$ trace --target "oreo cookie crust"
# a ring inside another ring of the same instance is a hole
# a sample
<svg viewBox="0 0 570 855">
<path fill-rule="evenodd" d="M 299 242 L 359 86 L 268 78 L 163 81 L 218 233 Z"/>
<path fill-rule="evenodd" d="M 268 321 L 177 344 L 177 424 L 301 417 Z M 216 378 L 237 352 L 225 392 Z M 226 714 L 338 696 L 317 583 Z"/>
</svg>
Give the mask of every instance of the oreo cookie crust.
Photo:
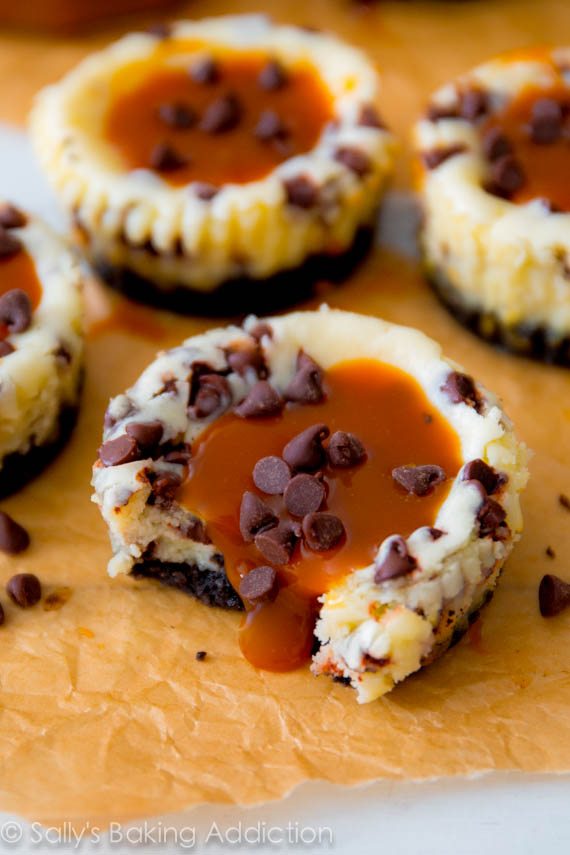
<svg viewBox="0 0 570 855">
<path fill-rule="evenodd" d="M 151 576 L 215 604 L 239 606 L 239 599 L 229 603 L 226 564 L 213 540 L 216 536 L 210 521 L 182 500 L 181 488 L 192 481 L 193 450 L 201 436 L 232 410 L 242 419 L 262 420 L 261 430 L 271 432 L 284 399 L 319 409 L 321 386 L 346 361 L 362 359 L 400 371 L 420 386 L 434 416 L 458 437 L 458 472 L 451 475 L 432 523 L 410 531 L 394 531 L 378 543 L 370 563 L 348 568 L 318 597 L 315 632 L 319 647 L 313 656 L 312 671 L 349 681 L 361 702 L 372 701 L 445 651 L 493 591 L 502 568 L 522 530 L 519 496 L 527 481 L 526 454 L 496 398 L 442 356 L 439 346 L 419 332 L 371 318 L 324 307 L 319 311 L 295 313 L 260 321 L 250 316 L 242 328 L 234 326 L 208 331 L 157 357 L 127 392 L 110 401 L 102 444 L 93 472 L 94 497 L 109 528 L 114 553 L 108 572 Z M 264 458 L 253 472 L 254 493 L 244 494 L 240 516 L 241 533 L 246 541 L 255 539 L 264 557 L 237 587 L 246 604 L 272 602 L 279 566 L 286 565 L 294 539 L 302 536 L 314 555 L 330 554 L 344 538 L 342 522 L 322 510 L 322 476 L 309 474 L 326 459 L 343 474 L 367 464 L 368 451 L 355 436 L 337 431 L 320 448 L 325 426 L 316 425 L 283 448 L 282 458 Z M 439 466 L 401 466 L 392 472 L 397 490 L 410 492 L 418 504 L 444 477 Z M 294 521 L 276 526 L 268 495 L 284 491 L 284 502 Z"/>
<path fill-rule="evenodd" d="M 426 271 L 442 299 L 458 318 L 482 337 L 519 354 L 568 366 L 568 343 L 570 336 L 570 294 L 568 283 L 570 248 L 570 208 L 562 176 L 570 108 L 570 51 L 566 48 L 524 50 L 506 55 L 481 65 L 435 92 L 425 115 L 415 127 L 415 145 L 419 163 L 419 186 L 424 208 L 422 241 Z"/>
<path fill-rule="evenodd" d="M 203 296 L 226 284 L 237 290 L 249 279 L 272 288 L 274 276 L 298 268 L 310 258 L 348 253 L 360 229 L 371 226 L 393 162 L 394 140 L 378 115 L 379 83 L 375 70 L 362 53 L 335 38 L 290 26 L 276 26 L 263 16 L 251 15 L 178 22 L 170 27 L 166 39 L 143 33 L 129 35 L 104 51 L 91 56 L 61 81 L 40 93 L 31 116 L 31 131 L 37 155 L 58 195 L 73 219 L 75 235 L 93 263 L 134 288 L 139 280 L 142 300 L 153 290 L 167 294 L 185 289 Z M 149 74 L 178 73 L 192 83 L 195 99 L 169 98 L 158 104 L 155 119 L 162 124 L 164 138 L 140 160 L 125 158 L 123 148 L 109 136 L 110 118 L 119 93 L 130 98 L 130 83 L 137 68 L 150 69 Z M 304 109 L 303 87 L 295 76 L 303 75 L 323 92 L 322 122 L 306 145 L 294 145 L 311 113 L 296 122 L 295 111 Z M 243 63 L 261 57 L 265 63 L 252 85 L 270 108 L 258 109 L 239 97 L 237 75 L 243 73 Z M 242 171 L 241 162 L 251 149 L 263 159 L 268 151 L 280 153 L 275 164 L 252 177 Z M 215 180 L 208 173 L 220 150 L 226 163 L 238 133 L 247 127 L 249 141 Z M 202 147 L 206 138 L 211 152 L 201 168 L 188 142 L 191 136 Z M 288 86 L 299 85 L 299 97 L 285 104 Z M 236 75 L 223 63 L 238 63 Z"/>
<path fill-rule="evenodd" d="M 40 220 L 5 203 L 0 203 L 0 317 L 3 327 L 3 336 L 0 342 L 0 495 L 5 496 L 22 486 L 45 467 L 65 443 L 73 428 L 78 408 L 83 374 L 83 329 L 82 278 L 78 262 L 70 249 Z"/>
</svg>

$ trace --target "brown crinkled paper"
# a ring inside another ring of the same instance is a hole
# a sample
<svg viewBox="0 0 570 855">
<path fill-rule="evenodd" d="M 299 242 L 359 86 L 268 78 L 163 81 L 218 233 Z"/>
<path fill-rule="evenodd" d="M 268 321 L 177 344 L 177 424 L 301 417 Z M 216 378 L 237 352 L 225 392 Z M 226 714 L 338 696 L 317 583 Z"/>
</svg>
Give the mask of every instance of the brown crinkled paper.
<svg viewBox="0 0 570 855">
<path fill-rule="evenodd" d="M 203 801 L 247 804 L 280 798 L 302 781 L 320 779 L 349 785 L 381 778 L 405 779 L 468 774 L 490 770 L 561 771 L 570 770 L 569 615 L 546 621 L 537 614 L 537 584 L 545 571 L 570 576 L 565 558 L 570 550 L 570 513 L 559 504 L 558 494 L 570 490 L 570 372 L 499 354 L 460 328 L 442 309 L 411 265 L 386 252 L 378 252 L 347 286 L 323 289 L 322 297 L 333 305 L 420 327 L 443 343 L 446 351 L 502 396 L 522 438 L 535 450 L 531 482 L 524 499 L 526 532 L 480 625 L 447 656 L 379 702 L 358 707 L 350 690 L 302 670 L 283 675 L 255 671 L 240 655 L 235 634 L 241 617 L 205 607 L 182 595 L 150 583 L 108 579 L 104 568 L 110 553 L 104 526 L 90 499 L 89 479 L 107 399 L 129 385 L 158 350 L 207 327 L 205 322 L 137 310 L 135 322 L 143 336 L 104 325 L 108 297 L 97 285 L 89 288 L 92 331 L 88 346 L 88 372 L 81 421 L 70 445 L 48 472 L 2 506 L 31 529 L 33 547 L 19 558 L 0 557 L 0 583 L 16 572 L 31 571 L 40 575 L 47 593 L 70 597 L 60 608 L 21 610 L 7 603 L 7 623 L 0 631 L 0 809 L 51 821 L 123 818 L 176 811 Z M 517 23 L 509 24 L 508 2 L 493 4 L 495 27 L 491 26 L 488 3 L 448 6 L 395 4 L 368 11 L 317 0 L 309 11 L 301 1 L 280 4 L 293 18 L 308 24 L 323 21 L 371 49 L 388 65 L 386 117 L 399 129 L 407 126 L 430 88 L 485 55 L 529 40 L 551 41 L 570 24 L 570 11 L 558 3 L 517 2 Z M 220 3 L 195 0 L 191 14 L 247 9 L 247 2 Z M 67 53 L 53 46 L 54 67 L 58 69 L 81 50 L 70 42 Z M 209 653 L 204 662 L 194 658 L 201 648 Z M 429 33 L 441 40 L 428 50 Z M 557 557 L 545 557 L 550 544 Z"/>
</svg>

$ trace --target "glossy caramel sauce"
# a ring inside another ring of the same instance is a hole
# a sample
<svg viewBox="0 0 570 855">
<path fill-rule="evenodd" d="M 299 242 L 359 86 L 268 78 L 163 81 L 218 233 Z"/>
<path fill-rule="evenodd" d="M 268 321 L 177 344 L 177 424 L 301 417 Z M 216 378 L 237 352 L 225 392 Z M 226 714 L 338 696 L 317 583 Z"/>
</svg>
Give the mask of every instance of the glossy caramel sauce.
<svg viewBox="0 0 570 855">
<path fill-rule="evenodd" d="M 159 172 L 171 185 L 180 186 L 196 180 L 218 186 L 228 183 L 245 183 L 262 178 L 285 159 L 308 151 L 314 147 L 325 125 L 333 117 L 331 95 L 310 65 L 299 65 L 287 69 L 287 80 L 281 88 L 269 91 L 260 86 L 258 78 L 271 57 L 260 53 L 223 55 L 215 58 L 219 73 L 217 82 L 203 83 L 194 81 L 189 71 L 199 59 L 188 50 L 188 60 L 181 68 L 179 46 L 177 68 L 167 67 L 167 58 L 171 64 L 176 55 L 171 46 L 168 53 L 158 53 L 155 61 L 136 65 L 132 72 L 125 72 L 129 78 L 128 86 L 113 99 L 106 118 L 105 133 L 107 138 L 120 153 L 127 169 L 151 168 L 152 154 L 158 145 L 170 145 L 187 162 L 179 168 Z M 241 118 L 234 128 L 220 133 L 210 133 L 200 128 L 200 121 L 211 104 L 230 93 L 236 95 L 242 108 Z M 267 109 L 275 112 L 286 126 L 287 134 L 282 140 L 263 141 L 255 137 L 255 130 L 261 116 Z M 190 128 L 170 128 L 159 115 L 161 106 L 182 103 L 192 110 L 198 118 Z"/>
<path fill-rule="evenodd" d="M 26 251 L 22 250 L 12 256 L 0 259 L 0 296 L 13 289 L 22 289 L 30 299 L 33 311 L 38 306 L 42 293 L 42 289 L 33 259 Z M 9 334 L 8 328 L 0 322 L 0 340 L 4 340 Z"/>
<path fill-rule="evenodd" d="M 366 462 L 353 469 L 338 470 L 324 469 L 329 491 L 324 508 L 342 519 L 347 533 L 346 541 L 338 548 L 327 553 L 315 553 L 298 545 L 290 564 L 279 570 L 281 588 L 275 600 L 256 605 L 247 612 L 240 633 L 240 646 L 247 659 L 260 668 L 278 671 L 292 670 L 306 661 L 311 651 L 316 611 L 316 598 L 347 573 L 370 564 L 380 543 L 390 534 L 408 535 L 419 526 L 431 525 L 461 464 L 459 437 L 433 408 L 416 380 L 398 369 L 374 360 L 361 359 L 338 364 L 325 373 L 326 400 L 316 405 L 289 405 L 280 417 L 269 419 L 241 419 L 230 413 L 213 423 L 196 442 L 189 476 L 179 493 L 179 502 L 208 521 L 208 533 L 225 559 L 228 578 L 237 590 L 241 579 L 252 567 L 267 564 L 254 545 L 244 543 L 239 530 L 239 507 L 244 490 L 256 491 L 251 474 L 256 461 L 267 455 L 280 455 L 285 444 L 300 431 L 321 421 L 331 429 L 352 432 L 363 442 L 368 456 Z M 390 473 L 397 465 L 434 463 L 443 467 L 449 479 L 423 499 L 408 494 L 395 484 Z M 282 509 L 281 497 L 262 496 L 275 510 Z"/>
<path fill-rule="evenodd" d="M 502 111 L 492 116 L 483 126 L 483 132 L 490 128 L 499 127 L 511 143 L 512 153 L 522 168 L 525 178 L 524 185 L 510 198 L 513 202 L 521 204 L 536 199 L 543 199 L 549 202 L 554 210 L 570 212 L 570 182 L 567 178 L 570 174 L 570 121 L 567 116 L 564 128 L 558 139 L 549 143 L 537 143 L 532 140 L 529 128 L 533 106 L 538 99 L 551 98 L 570 109 L 570 88 L 561 82 L 549 88 L 529 86 L 510 101 Z"/>
</svg>

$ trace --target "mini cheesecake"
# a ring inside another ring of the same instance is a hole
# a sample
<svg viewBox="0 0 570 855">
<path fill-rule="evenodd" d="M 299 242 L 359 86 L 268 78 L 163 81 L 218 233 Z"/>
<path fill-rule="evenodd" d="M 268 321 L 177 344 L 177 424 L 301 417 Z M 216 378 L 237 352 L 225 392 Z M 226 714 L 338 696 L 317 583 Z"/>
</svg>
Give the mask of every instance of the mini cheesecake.
<svg viewBox="0 0 570 855">
<path fill-rule="evenodd" d="M 76 236 L 93 262 L 111 282 L 139 298 L 182 309 L 194 307 L 196 299 L 221 288 L 243 305 L 245 285 L 257 282 L 260 296 L 284 284 L 291 298 L 292 280 L 282 274 L 296 268 L 295 282 L 333 273 L 363 245 L 362 234 L 370 229 L 392 161 L 394 142 L 378 114 L 379 81 L 375 70 L 362 53 L 334 38 L 294 27 L 273 25 L 263 16 L 232 16 L 174 24 L 164 32 L 132 34 L 87 59 L 57 84 L 40 93 L 31 117 L 31 130 L 37 154 L 63 204 L 72 215 Z"/>
<path fill-rule="evenodd" d="M 419 159 L 420 185 L 425 211 L 423 243 L 427 271 L 438 293 L 454 314 L 483 337 L 519 353 L 564 365 L 570 365 L 570 184 L 565 178 L 570 172 L 570 49 L 536 49 L 506 55 L 480 66 L 436 92 L 424 118 L 416 125 L 415 138 Z"/>
<path fill-rule="evenodd" d="M 107 411 L 103 442 L 93 472 L 94 497 L 109 528 L 114 553 L 108 572 L 160 580 L 210 604 L 245 610 L 239 641 L 245 657 L 258 668 L 285 672 L 312 660 L 312 670 L 352 684 L 361 702 L 373 700 L 447 650 L 492 593 L 504 563 L 523 528 L 518 495 L 527 481 L 526 456 L 496 398 L 443 358 L 439 346 L 419 332 L 372 318 L 327 308 L 298 313 L 212 330 L 158 356 L 128 391 L 112 400 Z"/>
<path fill-rule="evenodd" d="M 73 253 L 44 223 L 6 202 L 1 202 L 0 211 L 0 495 L 11 493 L 40 471 L 67 438 L 74 423 L 79 400 L 83 361 L 82 303 L 82 280 L 79 265 Z"/>
</svg>

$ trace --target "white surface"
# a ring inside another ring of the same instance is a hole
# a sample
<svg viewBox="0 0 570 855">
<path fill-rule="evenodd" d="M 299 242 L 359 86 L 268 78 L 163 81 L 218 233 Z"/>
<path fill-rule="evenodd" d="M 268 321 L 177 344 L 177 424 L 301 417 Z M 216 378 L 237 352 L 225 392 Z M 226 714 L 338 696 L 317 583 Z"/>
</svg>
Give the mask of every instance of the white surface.
<svg viewBox="0 0 570 855">
<path fill-rule="evenodd" d="M 141 851 L 155 855 L 185 852 L 219 855 L 234 851 L 267 854 L 279 852 L 338 853 L 345 855 L 401 855 L 535 855 L 567 855 L 570 851 L 570 777 L 493 774 L 473 780 L 458 779 L 425 783 L 382 783 L 350 790 L 323 784 L 304 785 L 280 802 L 249 809 L 205 805 L 184 814 L 113 828 L 113 839 L 98 833 L 96 823 L 84 828 L 81 842 L 74 838 L 70 827 L 45 829 L 0 813 L 0 852 L 28 853 L 41 852 L 75 852 L 114 855 Z M 0 127 L 0 194 L 46 217 L 56 226 L 61 223 L 45 184 L 31 158 L 30 149 L 22 133 Z M 274 843 L 246 842 L 257 834 L 259 829 L 267 835 L 272 828 Z M 316 834 L 316 843 L 294 841 L 303 833 L 307 840 Z M 292 841 L 287 843 L 289 822 L 292 827 Z M 400 196 L 395 201 L 397 210 L 404 204 Z"/>
</svg>

